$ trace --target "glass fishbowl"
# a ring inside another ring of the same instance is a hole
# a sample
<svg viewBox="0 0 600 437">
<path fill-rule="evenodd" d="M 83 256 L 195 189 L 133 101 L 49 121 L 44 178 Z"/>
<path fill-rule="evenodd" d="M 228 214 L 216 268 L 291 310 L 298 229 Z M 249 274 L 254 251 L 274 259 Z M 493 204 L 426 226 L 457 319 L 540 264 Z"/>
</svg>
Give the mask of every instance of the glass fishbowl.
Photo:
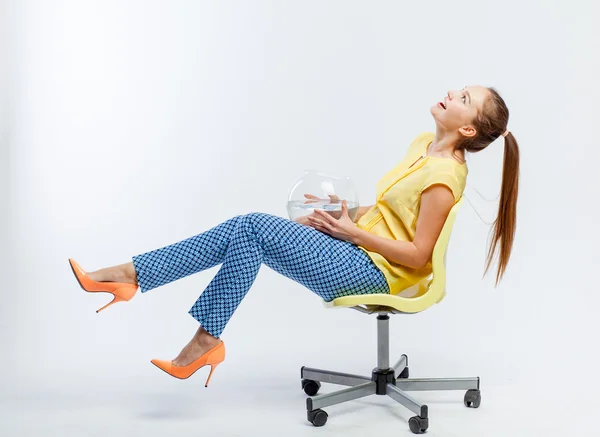
<svg viewBox="0 0 600 437">
<path fill-rule="evenodd" d="M 312 214 L 316 208 L 325 211 L 336 218 L 341 217 L 342 201 L 346 200 L 349 216 L 352 221 L 355 221 L 358 212 L 359 204 L 358 196 L 354 185 L 350 177 L 339 177 L 326 174 L 316 170 L 305 170 L 303 175 L 295 182 L 291 189 L 288 197 L 287 208 L 289 218 L 294 221 L 303 216 Z"/>
</svg>

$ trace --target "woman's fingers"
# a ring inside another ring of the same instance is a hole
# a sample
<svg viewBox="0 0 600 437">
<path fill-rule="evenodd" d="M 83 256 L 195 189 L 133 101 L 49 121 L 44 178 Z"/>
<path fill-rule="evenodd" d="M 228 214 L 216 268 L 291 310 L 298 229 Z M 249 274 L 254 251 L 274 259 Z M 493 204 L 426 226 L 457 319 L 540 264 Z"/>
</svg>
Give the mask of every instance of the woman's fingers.
<svg viewBox="0 0 600 437">
<path fill-rule="evenodd" d="M 315 225 L 326 229 L 329 230 L 331 230 L 331 225 L 330 223 L 325 221 L 318 218 L 313 217 L 309 217 L 309 221 Z"/>
<path fill-rule="evenodd" d="M 342 215 L 349 215 L 349 210 L 348 212 L 347 203 L 345 199 L 342 203 Z"/>
<path fill-rule="evenodd" d="M 328 233 L 325 228 L 315 223 L 311 223 L 310 226 L 314 228 L 314 229 L 319 231 L 323 233 Z"/>
</svg>

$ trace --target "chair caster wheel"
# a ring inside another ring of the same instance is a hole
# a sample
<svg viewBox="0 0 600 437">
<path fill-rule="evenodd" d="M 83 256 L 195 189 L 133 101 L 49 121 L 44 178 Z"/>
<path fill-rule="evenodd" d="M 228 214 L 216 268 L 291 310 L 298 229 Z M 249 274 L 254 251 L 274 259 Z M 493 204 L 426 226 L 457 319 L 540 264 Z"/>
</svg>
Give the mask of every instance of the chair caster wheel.
<svg viewBox="0 0 600 437">
<path fill-rule="evenodd" d="M 302 379 L 302 387 L 305 393 L 309 396 L 315 396 L 318 392 L 321 386 L 321 382 L 306 379 Z"/>
<path fill-rule="evenodd" d="M 397 379 L 408 379 L 409 377 L 409 368 L 407 367 L 405 367 L 402 372 L 398 375 Z"/>
<path fill-rule="evenodd" d="M 481 397 L 480 390 L 478 389 L 469 389 L 465 394 L 464 399 L 464 403 L 466 407 L 474 408 L 478 408 L 480 405 L 481 401 Z"/>
<path fill-rule="evenodd" d="M 326 424 L 328 418 L 328 414 L 324 411 L 320 409 L 315 409 L 317 410 L 309 411 L 307 413 L 307 417 L 308 421 L 312 423 L 314 426 L 318 427 L 322 426 Z"/>
<path fill-rule="evenodd" d="M 425 432 L 428 428 L 429 424 L 429 422 L 428 418 L 423 418 L 419 416 L 415 416 L 410 418 L 408 422 L 410 430 L 415 434 L 421 434 Z"/>
</svg>

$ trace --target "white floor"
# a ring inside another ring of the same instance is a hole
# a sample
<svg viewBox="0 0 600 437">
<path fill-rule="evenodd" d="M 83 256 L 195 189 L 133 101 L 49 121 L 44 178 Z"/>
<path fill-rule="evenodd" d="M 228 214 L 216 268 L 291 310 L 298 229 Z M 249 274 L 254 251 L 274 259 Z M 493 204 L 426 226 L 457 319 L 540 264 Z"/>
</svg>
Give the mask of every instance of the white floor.
<svg viewBox="0 0 600 437">
<path fill-rule="evenodd" d="M 0 435 L 4 437 L 55 436 L 142 436 L 147 437 L 183 434 L 193 436 L 209 435 L 214 437 L 237 436 L 308 436 L 331 435 L 357 436 L 376 435 L 411 436 L 406 420 L 413 414 L 386 396 L 374 396 L 326 408 L 330 418 L 324 427 L 316 428 L 306 420 L 305 397 L 298 378 L 255 379 L 244 375 L 242 367 L 236 375 L 228 380 L 215 377 L 208 388 L 203 387 L 204 370 L 185 381 L 168 378 L 151 384 L 142 380 L 114 384 L 84 385 L 49 384 L 44 388 L 2 392 L 0 399 Z M 582 387 L 578 393 L 567 394 L 559 383 L 555 389 L 548 385 L 545 389 L 526 387 L 482 387 L 482 406 L 478 409 L 465 408 L 462 402 L 463 392 L 413 392 L 413 396 L 429 405 L 430 419 L 429 436 L 460 437 L 598 436 L 600 431 L 596 425 L 592 402 L 597 402 L 597 394 Z M 322 393 L 339 387 L 323 384 Z"/>
</svg>

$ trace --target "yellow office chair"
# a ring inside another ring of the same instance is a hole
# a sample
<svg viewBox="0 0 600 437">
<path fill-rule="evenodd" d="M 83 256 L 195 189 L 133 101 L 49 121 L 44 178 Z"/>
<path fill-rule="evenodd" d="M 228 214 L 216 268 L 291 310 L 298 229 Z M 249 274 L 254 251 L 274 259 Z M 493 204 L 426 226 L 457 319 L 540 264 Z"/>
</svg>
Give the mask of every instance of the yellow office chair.
<svg viewBox="0 0 600 437">
<path fill-rule="evenodd" d="M 446 273 L 445 268 L 447 248 L 456 215 L 463 201 L 462 196 L 451 210 L 434 248 L 432 256 L 432 275 L 416 286 L 416 291 L 411 298 L 387 294 L 355 295 L 338 298 L 330 302 L 325 302 L 325 307 L 349 307 L 367 314 L 377 313 L 377 330 L 378 362 L 370 377 L 342 373 L 305 367 L 301 368 L 302 387 L 306 394 L 310 396 L 307 400 L 307 419 L 316 426 L 323 426 L 327 421 L 328 415 L 321 408 L 372 395 L 387 395 L 418 415 L 409 419 L 410 430 L 416 434 L 424 433 L 429 426 L 428 407 L 420 404 L 404 392 L 409 391 L 454 390 L 467 390 L 463 403 L 468 407 L 478 408 L 481 401 L 479 377 L 443 379 L 434 378 L 420 379 L 409 379 L 408 357 L 404 354 L 392 368 L 389 364 L 389 313 L 395 314 L 418 313 L 441 301 L 445 296 Z M 337 384 L 351 387 L 340 391 L 316 396 L 322 382 Z"/>
</svg>

